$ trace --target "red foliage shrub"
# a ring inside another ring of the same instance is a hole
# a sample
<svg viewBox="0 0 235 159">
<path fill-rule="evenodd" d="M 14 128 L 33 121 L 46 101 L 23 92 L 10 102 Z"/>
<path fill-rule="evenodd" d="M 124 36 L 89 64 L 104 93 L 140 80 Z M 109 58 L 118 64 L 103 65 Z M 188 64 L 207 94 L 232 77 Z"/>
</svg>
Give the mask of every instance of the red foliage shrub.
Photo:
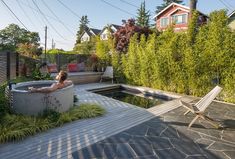
<svg viewBox="0 0 235 159">
<path fill-rule="evenodd" d="M 149 28 L 137 26 L 135 24 L 135 20 L 133 19 L 129 19 L 125 24 L 124 26 L 123 26 L 114 34 L 115 44 L 114 44 L 117 51 L 120 52 L 127 52 L 128 47 L 130 39 L 134 34 L 136 34 L 138 35 L 138 39 L 140 39 L 140 37 L 143 33 L 146 37 L 147 39 L 148 35 L 152 33 L 152 32 Z"/>
</svg>

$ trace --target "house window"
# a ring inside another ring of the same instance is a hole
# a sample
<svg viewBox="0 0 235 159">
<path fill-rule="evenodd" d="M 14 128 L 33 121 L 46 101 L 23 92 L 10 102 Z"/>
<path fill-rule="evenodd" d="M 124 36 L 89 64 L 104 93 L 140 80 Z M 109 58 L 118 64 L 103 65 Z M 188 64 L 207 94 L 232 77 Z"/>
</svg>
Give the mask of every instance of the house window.
<svg viewBox="0 0 235 159">
<path fill-rule="evenodd" d="M 162 27 L 166 27 L 169 23 L 168 17 L 164 17 L 166 18 L 161 18 L 160 21 L 160 26 Z"/>
<path fill-rule="evenodd" d="M 187 23 L 187 14 L 183 14 L 179 15 L 173 15 L 172 18 L 172 22 L 176 24 L 183 24 Z"/>
<path fill-rule="evenodd" d="M 103 34 L 102 37 L 103 40 L 106 40 L 107 38 L 107 34 Z"/>
</svg>

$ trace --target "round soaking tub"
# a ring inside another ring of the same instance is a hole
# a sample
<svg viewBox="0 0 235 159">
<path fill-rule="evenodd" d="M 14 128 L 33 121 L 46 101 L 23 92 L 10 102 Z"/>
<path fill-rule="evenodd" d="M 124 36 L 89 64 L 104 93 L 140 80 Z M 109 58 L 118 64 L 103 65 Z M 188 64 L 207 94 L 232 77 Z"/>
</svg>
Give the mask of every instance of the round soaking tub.
<svg viewBox="0 0 235 159">
<path fill-rule="evenodd" d="M 66 87 L 61 89 L 57 89 L 56 91 L 49 93 L 33 93 L 28 91 L 28 87 L 36 87 L 34 88 L 49 86 L 57 81 L 48 80 L 44 80 L 42 81 L 34 81 L 18 83 L 18 84 L 12 86 L 12 91 L 11 89 L 12 97 L 12 105 L 13 109 L 16 113 L 28 115 L 37 115 L 47 109 L 51 109 L 56 111 L 59 112 L 64 112 L 68 110 L 69 108 L 73 106 L 74 94 L 73 85 L 70 85 Z"/>
</svg>

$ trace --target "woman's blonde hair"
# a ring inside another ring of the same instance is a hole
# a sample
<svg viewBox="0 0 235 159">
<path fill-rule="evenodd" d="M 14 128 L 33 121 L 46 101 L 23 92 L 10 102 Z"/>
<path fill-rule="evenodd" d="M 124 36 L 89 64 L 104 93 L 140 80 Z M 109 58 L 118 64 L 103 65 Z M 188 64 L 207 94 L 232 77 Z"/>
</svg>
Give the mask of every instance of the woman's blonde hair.
<svg viewBox="0 0 235 159">
<path fill-rule="evenodd" d="M 63 71 L 60 71 L 59 73 L 60 75 L 59 82 L 62 82 L 66 80 L 68 75 L 67 76 L 67 72 Z"/>
</svg>

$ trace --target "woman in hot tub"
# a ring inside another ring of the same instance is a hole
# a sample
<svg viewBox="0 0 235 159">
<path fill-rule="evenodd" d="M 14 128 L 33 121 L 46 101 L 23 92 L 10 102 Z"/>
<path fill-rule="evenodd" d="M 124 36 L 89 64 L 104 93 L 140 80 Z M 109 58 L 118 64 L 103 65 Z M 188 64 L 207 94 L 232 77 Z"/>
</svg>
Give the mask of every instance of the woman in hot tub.
<svg viewBox="0 0 235 159">
<path fill-rule="evenodd" d="M 58 89 L 60 89 L 73 84 L 71 80 L 66 80 L 68 75 L 67 74 L 65 71 L 60 71 L 56 77 L 56 80 L 58 80 L 58 82 L 54 83 L 49 87 L 43 87 L 39 88 L 29 87 L 29 91 L 31 92 L 35 92 L 48 93 L 52 92 Z"/>
</svg>

